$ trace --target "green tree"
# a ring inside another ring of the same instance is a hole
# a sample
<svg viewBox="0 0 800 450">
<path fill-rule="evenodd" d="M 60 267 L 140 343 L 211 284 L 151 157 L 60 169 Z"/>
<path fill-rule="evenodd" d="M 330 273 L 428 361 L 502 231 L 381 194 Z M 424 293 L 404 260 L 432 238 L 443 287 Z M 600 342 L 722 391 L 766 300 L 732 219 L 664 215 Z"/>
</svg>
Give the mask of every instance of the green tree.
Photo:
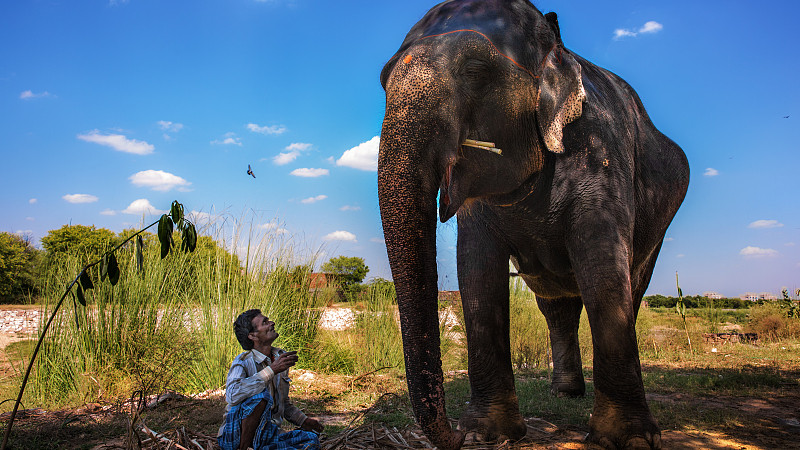
<svg viewBox="0 0 800 450">
<path fill-rule="evenodd" d="M 115 246 L 117 239 L 115 233 L 107 229 L 81 225 L 64 225 L 60 229 L 50 230 L 46 236 L 41 239 L 42 245 L 47 253 L 48 258 L 55 259 L 68 255 L 74 255 L 80 257 L 84 263 L 98 259 L 106 252 Z"/>
<path fill-rule="evenodd" d="M 357 257 L 352 257 L 338 256 L 323 264 L 321 268 L 324 273 L 336 275 L 337 282 L 341 287 L 347 297 L 351 298 L 360 291 L 360 284 L 364 279 L 369 271 L 369 267 L 365 265 L 363 258 Z"/>
<path fill-rule="evenodd" d="M 18 235 L 0 231 L 0 303 L 20 303 L 24 301 L 26 296 L 36 292 L 36 275 L 40 255 L 40 251 L 34 248 L 28 240 Z"/>
</svg>

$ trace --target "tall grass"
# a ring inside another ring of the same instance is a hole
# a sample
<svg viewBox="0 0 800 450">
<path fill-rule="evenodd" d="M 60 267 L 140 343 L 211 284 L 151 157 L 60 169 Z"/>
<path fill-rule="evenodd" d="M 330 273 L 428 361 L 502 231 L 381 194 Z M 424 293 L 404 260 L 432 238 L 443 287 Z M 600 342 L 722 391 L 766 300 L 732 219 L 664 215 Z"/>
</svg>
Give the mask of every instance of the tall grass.
<svg viewBox="0 0 800 450">
<path fill-rule="evenodd" d="M 523 279 L 513 277 L 510 281 L 510 309 L 511 317 L 510 332 L 512 363 L 517 370 L 531 369 L 547 369 L 552 366 L 551 343 L 545 318 L 537 306 L 535 294 L 525 285 Z M 578 333 L 581 356 L 584 365 L 591 365 L 593 352 L 590 329 L 585 309 L 581 314 Z"/>
<path fill-rule="evenodd" d="M 319 313 L 316 297 L 309 291 L 307 277 L 299 277 L 292 273 L 293 251 L 290 241 L 277 234 L 265 234 L 254 240 L 251 226 L 243 239 L 243 225 L 226 236 L 223 232 L 232 228 L 219 226 L 217 236 L 201 238 L 195 253 L 172 252 L 161 260 L 158 245 L 145 245 L 143 271 L 137 271 L 132 249 L 121 249 L 118 258 L 122 275 L 117 286 L 97 282 L 88 295 L 89 307 L 76 306 L 62 310 L 51 327 L 38 360 L 32 388 L 33 401 L 41 405 L 72 403 L 93 399 L 118 400 L 136 394 L 145 395 L 169 389 L 196 392 L 223 385 L 230 362 L 241 349 L 233 334 L 232 325 L 237 315 L 246 309 L 258 308 L 275 321 L 280 337 L 275 345 L 299 351 L 302 358 L 308 356 L 316 338 Z M 80 271 L 80 262 L 72 257 L 54 262 L 48 269 L 43 290 L 45 301 L 42 317 L 49 317 L 53 299 L 63 292 L 63 282 Z M 235 249 L 245 257 L 243 264 L 236 255 L 225 249 Z"/>
</svg>

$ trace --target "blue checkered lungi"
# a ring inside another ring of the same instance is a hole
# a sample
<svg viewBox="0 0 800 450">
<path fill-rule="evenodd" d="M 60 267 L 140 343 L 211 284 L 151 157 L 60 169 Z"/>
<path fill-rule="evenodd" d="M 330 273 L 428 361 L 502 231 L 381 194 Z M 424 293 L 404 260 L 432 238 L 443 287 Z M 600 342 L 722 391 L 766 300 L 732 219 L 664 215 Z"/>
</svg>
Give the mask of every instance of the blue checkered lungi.
<svg viewBox="0 0 800 450">
<path fill-rule="evenodd" d="M 256 450 L 291 450 L 295 449 L 316 450 L 320 449 L 318 436 L 314 433 L 309 431 L 298 430 L 282 433 L 279 427 L 272 422 L 270 418 L 273 401 L 267 389 L 251 397 L 239 404 L 231 408 L 226 417 L 222 433 L 218 438 L 218 443 L 223 450 L 238 450 L 241 434 L 241 421 L 250 415 L 261 400 L 266 400 L 267 404 L 259 425 L 255 434 L 252 447 Z"/>
</svg>

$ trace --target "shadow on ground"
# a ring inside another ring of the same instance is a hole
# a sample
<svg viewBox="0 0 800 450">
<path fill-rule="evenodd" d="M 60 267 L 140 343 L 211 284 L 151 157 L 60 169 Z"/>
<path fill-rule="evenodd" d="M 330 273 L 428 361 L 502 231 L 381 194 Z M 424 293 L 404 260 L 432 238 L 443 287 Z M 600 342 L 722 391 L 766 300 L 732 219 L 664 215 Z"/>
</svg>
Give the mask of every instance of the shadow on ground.
<svg viewBox="0 0 800 450">
<path fill-rule="evenodd" d="M 644 365 L 649 404 L 663 428 L 662 440 L 664 448 L 748 449 L 800 448 L 800 391 L 798 387 L 799 373 L 754 367 L 722 370 L 657 367 Z M 295 383 L 294 399 L 311 416 L 320 417 L 327 427 L 322 439 L 324 448 L 338 449 L 373 448 L 426 448 L 430 445 L 413 421 L 405 392 L 400 390 L 383 394 L 365 407 L 350 411 L 338 410 L 337 395 L 321 395 L 311 387 L 324 381 L 325 375 L 317 375 L 308 381 Z M 121 406 L 92 404 L 76 409 L 55 411 L 27 410 L 17 417 L 9 448 L 22 449 L 84 448 L 89 449 L 129 448 L 129 416 Z M 592 399 L 590 382 L 588 399 L 558 399 L 548 396 L 549 384 L 545 376 L 535 375 L 518 375 L 517 383 L 526 416 L 528 434 L 519 442 L 484 443 L 474 434 L 469 435 L 464 448 L 572 449 L 587 448 L 584 442 Z M 218 394 L 204 399 L 185 397 L 168 400 L 142 413 L 141 418 L 148 428 L 179 445 L 182 438 L 186 448 L 192 448 L 191 440 L 196 440 L 204 449 L 212 442 L 220 424 L 225 400 Z M 468 381 L 463 374 L 448 377 L 447 386 L 449 415 L 457 417 L 460 405 L 469 399 Z M 140 430 L 134 440 L 145 448 L 156 448 L 149 436 Z M 687 388 L 683 391 L 673 380 L 663 390 L 658 387 L 659 379 L 685 379 Z M 8 414 L 0 416 L 0 425 L 4 430 L 8 419 Z M 571 416 L 564 411 L 578 411 Z"/>
</svg>

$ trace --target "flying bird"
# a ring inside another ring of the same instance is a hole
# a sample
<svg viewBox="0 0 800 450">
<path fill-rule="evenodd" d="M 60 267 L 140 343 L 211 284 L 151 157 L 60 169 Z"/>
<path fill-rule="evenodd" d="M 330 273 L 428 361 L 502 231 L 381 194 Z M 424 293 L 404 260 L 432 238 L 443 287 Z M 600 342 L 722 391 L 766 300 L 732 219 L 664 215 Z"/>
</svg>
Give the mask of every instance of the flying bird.
<svg viewBox="0 0 800 450">
<path fill-rule="evenodd" d="M 791 116 L 787 115 L 782 117 L 785 119 L 787 119 Z"/>
<path fill-rule="evenodd" d="M 247 174 L 253 176 L 251 177 L 256 178 L 252 170 L 250 165 L 248 163 L 248 167 Z"/>
</svg>

